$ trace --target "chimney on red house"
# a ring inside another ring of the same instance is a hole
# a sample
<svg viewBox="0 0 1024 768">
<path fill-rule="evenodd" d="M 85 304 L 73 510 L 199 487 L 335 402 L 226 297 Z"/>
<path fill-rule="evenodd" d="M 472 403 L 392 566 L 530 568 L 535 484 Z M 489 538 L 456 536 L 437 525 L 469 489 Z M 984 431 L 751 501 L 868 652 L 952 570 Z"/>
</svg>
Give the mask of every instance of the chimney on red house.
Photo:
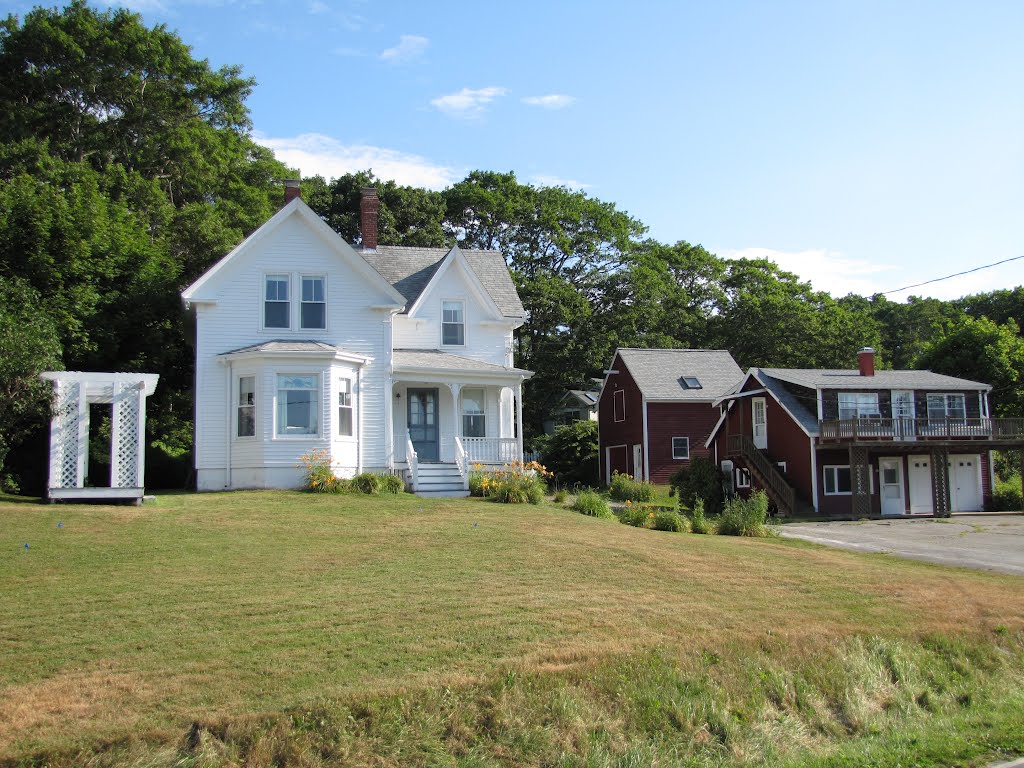
<svg viewBox="0 0 1024 768">
<path fill-rule="evenodd" d="M 294 199 L 300 196 L 301 191 L 300 184 L 301 184 L 300 179 L 284 179 L 284 204 L 286 205 Z"/>
<path fill-rule="evenodd" d="M 858 351 L 858 356 L 859 372 L 861 376 L 875 376 L 875 350 L 869 347 L 865 347 Z"/>
<path fill-rule="evenodd" d="M 376 250 L 378 243 L 378 227 L 379 201 L 376 188 L 372 187 L 364 187 L 361 191 L 362 195 L 360 205 L 360 215 L 362 247 L 368 250 Z"/>
</svg>

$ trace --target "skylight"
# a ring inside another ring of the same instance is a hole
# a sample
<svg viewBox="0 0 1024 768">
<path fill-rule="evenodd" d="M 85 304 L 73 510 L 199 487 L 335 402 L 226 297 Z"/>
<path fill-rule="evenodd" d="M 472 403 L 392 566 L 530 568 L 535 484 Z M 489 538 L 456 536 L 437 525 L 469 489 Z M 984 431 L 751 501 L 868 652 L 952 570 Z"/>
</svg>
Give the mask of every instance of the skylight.
<svg viewBox="0 0 1024 768">
<path fill-rule="evenodd" d="M 698 378 L 694 377 L 682 376 L 678 379 L 680 384 L 684 389 L 702 389 L 702 386 Z"/>
</svg>

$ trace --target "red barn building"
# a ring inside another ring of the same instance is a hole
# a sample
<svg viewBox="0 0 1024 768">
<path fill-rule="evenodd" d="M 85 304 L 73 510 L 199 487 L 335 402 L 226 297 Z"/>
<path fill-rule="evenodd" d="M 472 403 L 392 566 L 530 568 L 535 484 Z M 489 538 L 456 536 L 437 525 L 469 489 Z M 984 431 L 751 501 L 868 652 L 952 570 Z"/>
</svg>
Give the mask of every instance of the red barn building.
<svg viewBox="0 0 1024 768">
<path fill-rule="evenodd" d="M 736 387 L 743 377 L 742 371 L 728 352 L 723 350 L 657 349 L 617 349 L 604 381 L 598 405 L 601 477 L 608 484 L 614 470 L 657 483 L 665 483 L 675 471 L 687 465 L 693 457 L 710 455 L 705 444 L 720 415 L 713 403 Z"/>
</svg>

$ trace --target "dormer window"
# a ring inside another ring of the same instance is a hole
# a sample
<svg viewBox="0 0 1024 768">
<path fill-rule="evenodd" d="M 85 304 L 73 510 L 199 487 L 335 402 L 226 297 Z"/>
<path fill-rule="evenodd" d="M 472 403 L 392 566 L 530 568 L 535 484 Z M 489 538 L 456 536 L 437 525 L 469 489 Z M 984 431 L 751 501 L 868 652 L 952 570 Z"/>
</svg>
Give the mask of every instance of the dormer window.
<svg viewBox="0 0 1024 768">
<path fill-rule="evenodd" d="M 465 316 L 464 303 L 460 301 L 446 301 L 442 302 L 442 346 L 465 346 Z"/>
<path fill-rule="evenodd" d="M 265 283 L 264 328 L 288 328 L 290 324 L 289 279 L 288 275 L 277 274 L 266 276 Z"/>
<path fill-rule="evenodd" d="M 681 376 L 678 381 L 684 389 L 702 389 L 702 385 L 699 379 L 695 377 Z"/>
<path fill-rule="evenodd" d="M 302 276 L 302 289 L 300 309 L 300 329 L 326 329 L 325 278 L 322 276 Z"/>
</svg>

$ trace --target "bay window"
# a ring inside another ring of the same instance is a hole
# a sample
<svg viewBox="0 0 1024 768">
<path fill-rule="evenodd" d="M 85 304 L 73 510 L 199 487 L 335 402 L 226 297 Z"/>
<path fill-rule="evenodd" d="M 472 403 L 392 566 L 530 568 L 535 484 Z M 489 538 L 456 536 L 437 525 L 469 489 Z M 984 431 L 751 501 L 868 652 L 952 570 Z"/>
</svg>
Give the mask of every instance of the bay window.
<svg viewBox="0 0 1024 768">
<path fill-rule="evenodd" d="M 238 380 L 237 425 L 236 433 L 237 437 L 255 437 L 255 376 L 240 376 Z"/>
<path fill-rule="evenodd" d="M 338 434 L 341 436 L 353 436 L 353 423 L 352 384 L 351 379 L 345 378 L 339 379 L 338 398 L 338 419 L 339 429 Z"/>
<path fill-rule="evenodd" d="M 280 374 L 277 378 L 277 422 L 276 433 L 280 436 L 307 435 L 319 435 L 320 389 L 318 376 L 312 375 Z"/>
</svg>

